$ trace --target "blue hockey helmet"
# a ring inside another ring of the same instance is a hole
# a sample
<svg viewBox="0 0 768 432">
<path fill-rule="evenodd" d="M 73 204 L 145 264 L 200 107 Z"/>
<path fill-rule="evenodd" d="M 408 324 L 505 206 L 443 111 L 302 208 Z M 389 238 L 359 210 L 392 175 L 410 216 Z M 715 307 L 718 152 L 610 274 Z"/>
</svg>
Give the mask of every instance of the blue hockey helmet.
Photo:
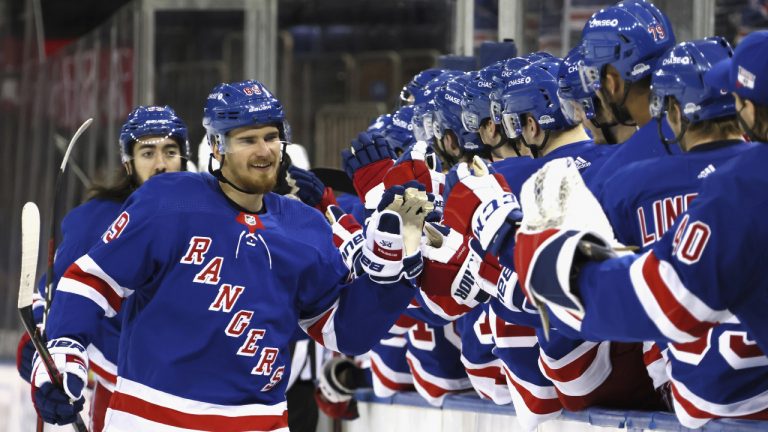
<svg viewBox="0 0 768 432">
<path fill-rule="evenodd" d="M 132 157 L 134 143 L 142 137 L 155 136 L 174 139 L 178 143 L 182 157 L 188 160 L 190 152 L 187 127 L 171 107 L 167 106 L 140 106 L 131 111 L 121 129 L 119 137 L 121 157 L 122 162 L 128 162 Z"/>
<path fill-rule="evenodd" d="M 546 59 L 523 68 L 510 80 L 502 95 L 503 106 L 502 113 L 502 124 L 508 137 L 513 138 L 521 136 L 523 127 L 522 116 L 526 114 L 533 116 L 543 130 L 561 130 L 574 125 L 567 121 L 562 112 L 557 94 L 558 88 L 558 79 L 551 73 L 558 71 L 560 61 Z"/>
<path fill-rule="evenodd" d="M 235 129 L 248 126 L 267 125 L 273 125 L 278 128 L 281 140 L 285 141 L 287 137 L 287 129 L 283 107 L 279 100 L 260 82 L 255 80 L 248 80 L 229 84 L 225 83 L 217 85 L 208 96 L 203 115 L 203 125 L 206 130 L 211 146 L 216 145 L 219 151 L 224 153 L 227 147 L 226 138 L 227 133 Z"/>
<path fill-rule="evenodd" d="M 511 77 L 517 74 L 519 70 L 531 63 L 527 58 L 539 53 L 532 53 L 525 57 L 517 57 L 505 60 L 500 75 L 503 84 L 496 88 L 489 96 L 491 117 L 494 122 L 495 123 L 500 125 L 502 121 L 502 94 L 507 84 Z"/>
<path fill-rule="evenodd" d="M 594 101 L 595 93 L 584 87 L 581 81 L 579 71 L 579 67 L 583 60 L 583 54 L 579 46 L 577 46 L 569 52 L 563 61 L 557 75 L 558 79 L 558 96 L 563 113 L 565 117 L 570 123 L 575 124 L 587 119 L 591 119 L 595 117 L 595 105 Z"/>
<path fill-rule="evenodd" d="M 483 121 L 492 117 L 491 112 L 491 94 L 503 87 L 504 83 L 501 78 L 501 74 L 504 65 L 502 61 L 482 69 L 476 74 L 472 78 L 466 85 L 461 102 L 462 111 L 461 116 L 462 124 L 465 130 L 473 133 L 477 133 Z"/>
<path fill-rule="evenodd" d="M 726 40 L 721 37 L 712 37 L 704 39 L 680 43 L 673 48 L 663 57 L 657 70 L 652 77 L 650 110 L 653 117 L 660 118 L 666 114 L 669 99 L 674 98 L 679 105 L 683 116 L 690 124 L 721 117 L 735 115 L 735 102 L 732 95 L 706 85 L 704 81 L 704 74 L 720 61 L 733 56 L 733 50 Z"/>
<path fill-rule="evenodd" d="M 396 111 L 392 116 L 392 122 L 384 130 L 384 135 L 386 140 L 396 153 L 399 154 L 403 152 L 405 148 L 412 144 L 415 140 L 413 132 L 414 128 L 412 122 L 414 110 L 414 106 L 403 106 Z"/>
<path fill-rule="evenodd" d="M 392 122 L 392 115 L 387 113 L 380 115 L 371 123 L 367 129 L 367 132 L 383 132 Z"/>
<path fill-rule="evenodd" d="M 451 70 L 446 70 L 426 84 L 421 92 L 417 102 L 413 105 L 415 109 L 413 113 L 412 120 L 414 127 L 414 135 L 416 139 L 426 141 L 430 139 L 434 136 L 434 105 L 433 101 L 436 89 L 442 85 L 451 78 L 457 76 L 464 74 L 463 72 Z"/>
<path fill-rule="evenodd" d="M 452 131 L 456 136 L 458 145 L 463 152 L 478 152 L 482 150 L 482 145 L 478 133 L 472 133 L 464 129 L 462 125 L 461 115 L 462 111 L 461 102 L 466 85 L 472 79 L 473 73 L 466 73 L 450 79 L 443 85 L 437 88 L 433 102 L 435 107 L 433 122 L 435 137 L 439 139 L 443 138 L 447 131 Z"/>
<path fill-rule="evenodd" d="M 580 68 L 581 78 L 584 88 L 594 92 L 600 88 L 600 76 L 603 68 L 610 63 L 626 82 L 635 82 L 650 75 L 655 69 L 658 59 L 675 44 L 675 37 L 668 18 L 650 2 L 639 0 L 626 0 L 615 5 L 598 11 L 588 20 L 583 29 L 581 46 L 584 57 Z"/>
<path fill-rule="evenodd" d="M 402 88 L 400 95 L 401 104 L 408 105 L 420 102 L 421 93 L 424 87 L 432 80 L 446 71 L 445 69 L 435 68 L 429 68 L 418 73 Z"/>
</svg>

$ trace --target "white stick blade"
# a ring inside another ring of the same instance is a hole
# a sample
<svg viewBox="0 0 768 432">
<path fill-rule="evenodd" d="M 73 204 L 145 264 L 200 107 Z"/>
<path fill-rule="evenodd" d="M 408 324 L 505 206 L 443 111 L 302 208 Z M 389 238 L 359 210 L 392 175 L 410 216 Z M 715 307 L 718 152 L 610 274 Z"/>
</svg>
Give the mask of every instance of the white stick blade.
<svg viewBox="0 0 768 432">
<path fill-rule="evenodd" d="M 93 121 L 93 118 L 88 118 L 78 129 L 75 133 L 70 141 L 65 153 L 60 167 L 60 171 L 63 171 L 73 147 L 75 143 L 82 134 L 86 131 Z"/>
<path fill-rule="evenodd" d="M 37 205 L 33 202 L 28 202 L 23 206 L 22 213 L 21 224 L 22 228 L 21 249 L 21 274 L 19 292 L 18 305 L 19 309 L 31 305 L 35 282 L 39 248 L 40 229 L 40 214 Z"/>
</svg>

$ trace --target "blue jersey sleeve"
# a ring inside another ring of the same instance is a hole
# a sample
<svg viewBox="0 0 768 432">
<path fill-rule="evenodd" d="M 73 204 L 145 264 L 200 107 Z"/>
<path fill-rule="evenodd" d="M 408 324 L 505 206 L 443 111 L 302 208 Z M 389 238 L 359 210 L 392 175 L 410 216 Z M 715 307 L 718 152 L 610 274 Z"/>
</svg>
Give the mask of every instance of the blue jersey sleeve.
<svg viewBox="0 0 768 432">
<path fill-rule="evenodd" d="M 641 255 L 633 255 L 584 266 L 578 280 L 578 290 L 587 311 L 581 325 L 581 333 L 588 338 L 627 340 L 665 340 L 675 342 L 689 342 L 704 334 L 711 327 L 735 314 L 756 337 L 762 349 L 768 349 L 768 329 L 760 315 L 768 306 L 768 282 L 764 276 L 764 264 L 768 258 L 762 243 L 768 236 L 768 226 L 761 220 L 768 207 L 768 201 L 763 196 L 767 181 L 762 178 L 759 164 L 767 159 L 766 148 L 749 151 L 706 179 L 699 195 L 688 210 L 649 252 Z"/>
<path fill-rule="evenodd" d="M 304 287 L 299 294 L 300 324 L 311 337 L 329 349 L 352 355 L 364 353 L 386 336 L 387 332 L 404 311 L 415 294 L 415 290 L 411 283 L 404 280 L 391 284 L 381 284 L 373 282 L 366 274 L 348 283 L 347 278 L 348 271 L 338 251 L 333 245 L 331 229 L 316 211 L 317 217 L 315 226 L 318 233 L 316 244 L 319 252 L 317 261 L 310 266 L 303 278 Z"/>
<path fill-rule="evenodd" d="M 120 309 L 124 299 L 133 293 L 135 289 L 151 289 L 153 276 L 171 261 L 171 245 L 178 243 L 173 240 L 174 230 L 161 229 L 165 226 L 173 226 L 177 221 L 163 220 L 172 217 L 171 213 L 160 209 L 161 198 L 150 188 L 144 187 L 131 196 L 120 213 L 91 249 L 67 268 L 59 283 L 49 317 L 51 337 L 67 336 L 76 338 L 84 342 L 91 342 L 98 328 L 97 322 L 104 316 L 113 317 Z"/>
</svg>

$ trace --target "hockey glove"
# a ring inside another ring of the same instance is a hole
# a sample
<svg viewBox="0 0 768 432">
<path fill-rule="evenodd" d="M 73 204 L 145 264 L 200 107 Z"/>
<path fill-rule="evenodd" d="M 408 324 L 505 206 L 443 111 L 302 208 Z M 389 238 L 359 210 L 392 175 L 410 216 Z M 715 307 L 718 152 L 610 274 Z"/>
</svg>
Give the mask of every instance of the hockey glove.
<svg viewBox="0 0 768 432">
<path fill-rule="evenodd" d="M 580 319 L 584 316 L 584 309 L 578 296 L 577 287 L 571 283 L 577 278 L 579 264 L 588 260 L 601 260 L 614 256 L 611 246 L 618 246 L 609 222 L 596 199 L 586 187 L 572 158 L 564 158 L 551 161 L 546 164 L 522 185 L 521 198 L 525 215 L 518 233 L 514 254 L 515 265 L 521 286 L 530 300 L 539 307 L 543 301 L 556 313 L 563 310 Z"/>
<path fill-rule="evenodd" d="M 445 182 L 445 175 L 437 170 L 430 168 L 430 163 L 435 167 L 434 154 L 434 150 L 423 141 L 419 141 L 414 144 L 405 151 L 386 174 L 384 180 L 384 186 L 388 189 L 393 186 L 399 185 L 403 185 L 414 180 L 424 186 L 427 193 L 435 195 L 434 203 L 436 215 L 431 215 L 429 220 L 438 221 L 442 218 L 443 204 L 442 194 Z"/>
<path fill-rule="evenodd" d="M 329 205 L 337 205 L 337 203 L 332 189 L 325 186 L 315 174 L 292 165 L 288 168 L 286 176 L 286 183 L 290 189 L 288 194 L 297 198 L 309 206 L 314 207 L 324 213 Z"/>
<path fill-rule="evenodd" d="M 344 169 L 352 180 L 359 198 L 365 203 L 368 198 L 369 192 L 382 182 L 386 173 L 394 164 L 395 154 L 383 136 L 362 131 L 353 142 L 350 149 L 342 151 Z M 385 189 L 380 185 L 379 194 Z"/>
<path fill-rule="evenodd" d="M 334 205 L 330 205 L 326 211 L 326 216 L 331 224 L 333 235 L 333 241 L 340 253 L 346 266 L 350 271 L 354 271 L 354 261 L 359 258 L 365 240 L 362 227 L 352 215 L 346 213 L 340 208 Z"/>
<path fill-rule="evenodd" d="M 79 342 L 68 338 L 57 338 L 48 342 L 47 347 L 56 366 L 61 375 L 62 388 L 58 388 L 52 384 L 50 377 L 39 356 L 35 352 L 32 373 L 32 396 L 35 407 L 39 415 L 48 423 L 63 425 L 74 422 L 78 413 L 82 410 L 84 401 L 82 394 L 84 386 L 87 381 L 88 359 L 85 349 Z"/>
<path fill-rule="evenodd" d="M 512 249 L 516 224 L 523 218 L 516 198 L 501 175 L 491 173 L 488 166 L 476 155 L 471 165 L 462 162 L 447 176 L 446 193 L 446 205 L 444 213 L 444 222 L 461 233 L 471 233 L 479 242 L 481 249 L 497 257 L 502 249 Z"/>
<path fill-rule="evenodd" d="M 365 271 L 371 279 L 380 283 L 395 283 L 402 277 L 413 279 L 419 275 L 423 267 L 420 249 L 421 237 L 425 215 L 432 209 L 424 192 L 409 188 L 401 192 L 402 187 L 396 187 L 391 191 L 385 192 L 379 208 L 370 218 L 365 230 L 366 238 L 362 256 L 356 262 L 356 273 L 360 274 L 361 270 Z"/>
</svg>

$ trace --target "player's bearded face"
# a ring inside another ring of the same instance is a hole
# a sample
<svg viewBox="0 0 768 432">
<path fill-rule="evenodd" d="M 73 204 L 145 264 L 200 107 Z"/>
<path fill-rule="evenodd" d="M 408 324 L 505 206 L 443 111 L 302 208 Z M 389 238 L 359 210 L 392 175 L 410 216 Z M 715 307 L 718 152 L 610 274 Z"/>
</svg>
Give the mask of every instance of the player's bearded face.
<svg viewBox="0 0 768 432">
<path fill-rule="evenodd" d="M 230 132 L 225 159 L 221 169 L 224 176 L 241 188 L 250 192 L 263 194 L 268 192 L 275 188 L 282 147 L 277 127 L 271 126 L 259 126 L 236 129 Z"/>
</svg>

